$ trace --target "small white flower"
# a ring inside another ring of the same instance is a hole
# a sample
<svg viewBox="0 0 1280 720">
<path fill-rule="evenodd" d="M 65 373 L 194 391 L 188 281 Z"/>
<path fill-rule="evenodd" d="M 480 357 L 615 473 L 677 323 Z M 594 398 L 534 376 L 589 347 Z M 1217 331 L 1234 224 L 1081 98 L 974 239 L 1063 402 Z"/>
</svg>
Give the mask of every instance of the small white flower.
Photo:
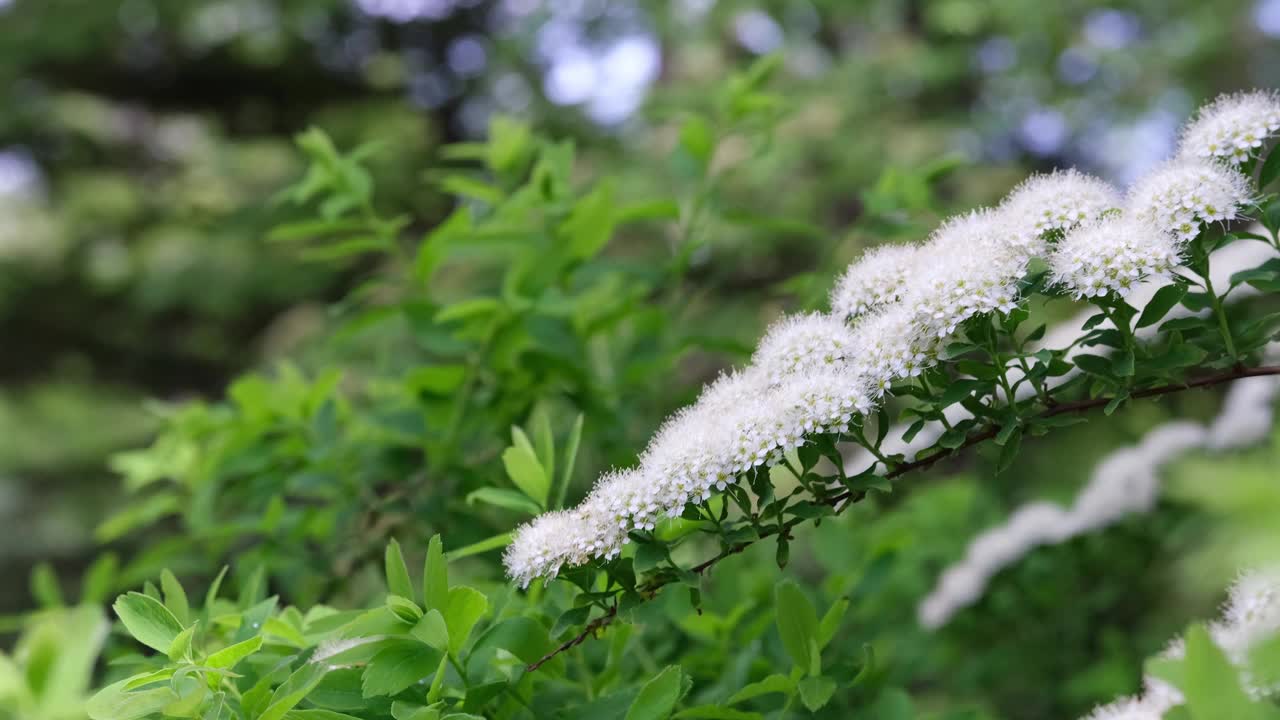
<svg viewBox="0 0 1280 720">
<path fill-rule="evenodd" d="M 857 260 L 850 264 L 834 288 L 830 300 L 833 314 L 841 318 L 856 317 L 879 307 L 896 302 L 900 299 L 905 282 L 920 260 L 919 246 L 913 244 L 880 246 L 869 249 Z"/>
<path fill-rule="evenodd" d="M 1178 158 L 1224 161 L 1234 166 L 1257 156 L 1264 143 L 1280 132 L 1280 97 L 1275 92 L 1256 91 L 1220 96 L 1211 104 L 1202 108 L 1194 120 L 1183 131 L 1178 150 Z"/>
<path fill-rule="evenodd" d="M 1137 182 L 1130 190 L 1127 202 L 1127 212 L 1137 219 L 1150 223 L 1184 243 L 1194 238 L 1207 223 L 1235 220 L 1250 201 L 1250 182 L 1246 177 L 1229 167 L 1201 160 L 1183 159 L 1167 163 Z"/>
<path fill-rule="evenodd" d="M 1070 170 L 1032 176 L 1018 186 L 1000 206 L 999 210 L 1014 227 L 1017 240 L 1033 254 L 1042 255 L 1047 249 L 1046 239 L 1054 233 L 1063 233 L 1085 223 L 1099 219 L 1105 213 L 1121 207 L 1121 194 L 1106 182 L 1075 170 Z"/>
<path fill-rule="evenodd" d="M 1135 284 L 1146 278 L 1168 274 L 1179 261 L 1180 246 L 1173 238 L 1145 222 L 1123 217 L 1110 217 L 1078 228 L 1070 232 L 1059 241 L 1049 259 L 1053 281 L 1079 298 L 1103 296 L 1111 293 L 1126 295 Z"/>
</svg>

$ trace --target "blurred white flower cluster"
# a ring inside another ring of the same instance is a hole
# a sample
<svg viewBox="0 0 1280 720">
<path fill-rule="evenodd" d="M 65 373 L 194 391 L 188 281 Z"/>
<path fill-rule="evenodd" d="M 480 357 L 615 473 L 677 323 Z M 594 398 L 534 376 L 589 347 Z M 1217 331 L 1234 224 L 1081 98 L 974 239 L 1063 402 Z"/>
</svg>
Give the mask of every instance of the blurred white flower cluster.
<svg viewBox="0 0 1280 720">
<path fill-rule="evenodd" d="M 1232 663 L 1241 668 L 1246 692 L 1256 699 L 1274 695 L 1279 688 L 1259 686 L 1252 681 L 1245 666 L 1250 649 L 1280 633 L 1280 567 L 1244 572 L 1231 587 L 1220 619 L 1210 624 L 1208 628 L 1210 637 Z M 1085 720 L 1161 720 L 1166 712 L 1184 702 L 1183 694 L 1176 688 L 1154 676 L 1146 676 L 1142 694 L 1134 697 L 1125 697 L 1094 709 Z M 1186 652 L 1182 638 L 1176 638 L 1161 656 L 1169 658 L 1182 658 Z"/>
<path fill-rule="evenodd" d="M 1139 443 L 1112 452 L 1096 466 L 1086 486 L 1068 508 L 1049 502 L 1033 502 L 1016 509 L 1003 524 L 984 531 L 970 543 L 963 558 L 942 573 L 934 590 L 919 604 L 918 615 L 922 626 L 935 629 L 947 623 L 957 612 L 978 600 L 992 577 L 1039 546 L 1055 544 L 1109 526 L 1129 514 L 1150 511 L 1159 497 L 1161 468 L 1185 454 L 1197 449 L 1224 450 L 1251 445 L 1267 437 L 1274 420 L 1273 404 L 1280 393 L 1280 380 L 1273 377 L 1258 377 L 1238 381 L 1227 394 L 1219 415 L 1207 424 L 1189 421 L 1171 421 L 1148 432 Z"/>
<path fill-rule="evenodd" d="M 846 432 L 856 416 L 871 412 L 895 381 L 916 377 L 938 362 L 938 350 L 968 318 L 1015 309 L 1032 258 L 1044 258 L 1058 287 L 1081 298 L 1125 292 L 1139 280 L 1168 272 L 1178 263 L 1186 241 L 1209 223 L 1237 218 L 1249 201 L 1249 181 L 1230 165 L 1191 157 L 1166 166 L 1137 184 L 1126 200 L 1106 183 L 1073 170 L 1028 178 L 996 209 L 981 209 L 949 219 L 921 243 L 871 249 L 849 267 L 831 295 L 832 314 L 815 313 L 781 320 L 769 330 L 747 368 L 726 374 L 706 388 L 694 405 L 673 415 L 655 435 L 634 469 L 606 472 L 580 506 L 545 514 L 517 529 L 503 560 L 510 576 L 522 584 L 592 560 L 617 556 L 633 531 L 652 531 L 663 517 L 679 516 L 688 504 L 702 502 L 759 468 L 772 465 L 815 433 Z M 1196 122 L 1207 123 L 1211 109 Z"/>
</svg>

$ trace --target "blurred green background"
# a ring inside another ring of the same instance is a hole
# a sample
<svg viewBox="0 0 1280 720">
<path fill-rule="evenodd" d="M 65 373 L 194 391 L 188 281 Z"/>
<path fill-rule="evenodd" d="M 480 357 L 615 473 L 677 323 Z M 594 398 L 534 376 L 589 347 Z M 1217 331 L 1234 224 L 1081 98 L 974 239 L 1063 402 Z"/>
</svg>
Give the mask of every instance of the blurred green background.
<svg viewBox="0 0 1280 720">
<path fill-rule="evenodd" d="M 704 107 L 713 88 L 757 57 L 779 52 L 783 64 L 774 86 L 787 110 L 768 148 L 730 141 L 717 156 L 760 155 L 724 180 L 724 207 L 794 222 L 740 222 L 723 212 L 689 262 L 690 312 L 682 321 L 715 339 L 673 361 L 658 393 L 649 377 L 620 395 L 639 398 L 613 428 L 597 430 L 573 491 L 580 495 L 595 470 L 628 462 L 660 420 L 722 367 L 743 359 L 763 328 L 784 310 L 820 306 L 830 281 L 860 249 L 889 237 L 922 236 L 943 213 L 997 200 L 1030 171 L 1073 165 L 1123 184 L 1169 155 L 1185 116 L 1219 91 L 1280 85 L 1280 0 L 1138 0 L 1133 2 L 733 0 L 0 0 L 0 578 L 0 615 L 31 607 L 26 578 L 40 561 L 74 579 L 107 547 L 130 557 L 146 539 L 100 531 L 102 520 L 129 502 L 108 457 L 149 444 L 159 426 L 156 402 L 218 401 L 238 374 L 291 359 L 306 368 L 334 361 L 335 350 L 317 341 L 341 324 L 344 300 L 380 269 L 362 257 L 322 263 L 266 238 L 273 227 L 303 215 L 277 195 L 306 169 L 293 136 L 315 125 L 345 149 L 376 140 L 384 149 L 369 158 L 380 210 L 412 217 L 406 233 L 427 233 L 454 208 L 433 178 L 444 144 L 482 137 L 495 114 L 517 117 L 544 136 L 575 141 L 581 173 L 619 176 L 620 193 L 647 198 L 664 192 L 667 155 L 682 109 Z M 1102 654 L 1135 663 L 1187 620 L 1210 609 L 1224 576 L 1181 592 L 1182 576 L 1159 569 L 1213 528 L 1214 516 L 1190 495 L 1167 500 L 1153 517 L 1051 551 L 1000 578 L 983 625 L 947 630 L 980 634 L 1002 617 L 1000 587 L 1034 586 L 1040 573 L 1102 585 L 1096 606 L 1083 601 L 1076 627 L 1034 642 L 1066 643 L 1083 663 Z M 938 524 L 937 556 L 922 555 L 883 602 L 861 608 L 868 618 L 904 613 L 967 538 L 1028 498 L 1068 499 L 1092 468 L 1088 460 L 1179 411 L 1205 416 L 1214 401 L 1203 398 L 1130 410 L 1110 426 L 1069 432 L 1035 450 L 998 482 L 971 467 L 900 506 L 864 547 L 893 546 L 894 522 Z M 957 681 L 1013 693 L 991 701 L 1003 709 L 1037 701 L 1016 693 L 1026 656 L 1011 650 L 1007 663 L 988 663 Z M 618 262 L 640 268 L 662 264 L 662 239 L 643 227 L 619 234 L 609 249 Z M 1065 702 L 1086 706 L 1133 673 L 1129 667 L 1074 679 Z M 857 520 L 822 528 L 813 555 L 829 559 L 857 543 L 836 535 Z M 1151 619 L 1148 602 L 1123 603 L 1128 592 L 1166 599 L 1177 611 Z M 481 264 L 437 282 L 465 287 Z M 348 347 L 338 353 L 343 365 L 370 361 Z M 922 182 L 919 169 L 950 169 L 938 182 Z M 858 563 L 826 567 L 834 585 Z M 1244 458 L 1239 473 L 1256 472 L 1257 458 Z"/>
</svg>

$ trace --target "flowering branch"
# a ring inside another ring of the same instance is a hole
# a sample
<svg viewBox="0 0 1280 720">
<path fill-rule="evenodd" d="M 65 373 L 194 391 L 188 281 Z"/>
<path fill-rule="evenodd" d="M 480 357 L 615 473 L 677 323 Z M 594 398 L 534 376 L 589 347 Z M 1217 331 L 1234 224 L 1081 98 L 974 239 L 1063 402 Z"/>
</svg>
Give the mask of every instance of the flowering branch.
<svg viewBox="0 0 1280 720">
<path fill-rule="evenodd" d="M 1269 365 L 1253 367 L 1236 367 L 1231 370 L 1186 381 L 1134 391 L 1127 396 L 1132 399 L 1152 398 L 1198 388 L 1210 387 L 1245 378 L 1280 375 L 1280 366 Z M 931 453 L 922 458 L 896 465 L 882 476 L 888 481 L 915 471 L 928 468 L 940 461 L 968 448 L 996 438 L 1003 427 L 999 424 L 990 424 L 982 429 L 968 434 L 963 442 L 952 448 L 941 447 L 938 452 Z M 756 539 L 732 544 L 716 555 L 688 569 L 693 573 L 702 574 L 724 559 L 742 552 L 760 540 L 790 530 L 804 522 L 805 518 L 795 517 L 782 524 L 761 528 Z M 602 616 L 590 622 L 576 635 L 525 668 L 531 673 L 556 656 L 581 644 L 611 623 L 617 617 L 618 607 L 615 601 Z M 1066 402 L 1056 402 L 1029 420 L 1043 420 L 1067 414 L 1086 412 L 1104 407 L 1113 401 L 1114 397 L 1099 397 Z M 836 509 L 836 514 L 867 497 L 865 490 L 848 490 L 820 501 Z M 674 580 L 661 578 L 639 589 L 640 593 L 650 599 Z"/>
<path fill-rule="evenodd" d="M 589 495 L 575 508 L 545 514 L 516 530 L 503 559 L 510 576 L 521 584 L 562 574 L 584 590 L 581 599 L 605 613 L 530 669 L 582 642 L 624 610 L 678 581 L 696 584 L 697 575 L 764 537 L 777 536 L 779 566 L 787 561 L 791 529 L 807 520 L 838 513 L 884 483 L 990 439 L 1001 447 L 997 473 L 1015 459 L 1024 432 L 1042 434 L 1058 423 L 1052 418 L 1102 407 L 1109 412 L 1129 400 L 1280 372 L 1280 368 L 1243 366 L 1271 339 L 1280 317 L 1261 317 L 1232 328 L 1212 287 L 1175 272 L 1181 266 L 1204 278 L 1211 251 L 1238 238 L 1217 224 L 1240 219 L 1280 170 L 1260 173 L 1257 187 L 1239 165 L 1262 160 L 1261 139 L 1280 132 L 1280 96 L 1258 93 L 1215 106 L 1188 128 L 1177 157 L 1138 181 L 1126 194 L 1074 170 L 1032 177 L 997 206 L 949 218 L 925 242 L 873 250 L 850 266 L 831 296 L 831 312 L 788 317 L 771 327 L 746 368 L 725 374 L 660 429 L 633 467 L 603 474 Z M 1045 327 L 1018 332 L 1030 314 L 1023 301 L 1034 295 L 1083 299 L 1101 311 L 1084 323 L 1082 335 L 1064 349 L 1025 352 L 1026 344 L 1043 338 Z M 930 455 L 910 461 L 881 449 L 892 422 L 887 397 L 908 395 L 916 400 L 898 416 L 916 418 L 902 437 L 908 443 L 929 422 L 946 428 Z M 721 553 L 689 570 L 671 560 L 671 539 L 655 531 L 663 518 L 683 518 L 720 539 Z M 836 443 L 852 439 L 879 462 L 856 476 L 846 476 Z M 1163 323 L 1155 343 L 1138 342 L 1135 330 L 1156 325 L 1178 303 L 1194 311 L 1214 309 L 1215 318 L 1180 318 Z M 1280 265 L 1268 263 L 1231 278 L 1269 292 L 1280 290 Z M 1146 278 L 1173 278 L 1140 312 L 1124 298 Z M 773 467 L 793 473 L 799 487 L 782 497 L 771 481 Z M 972 418 L 950 424 L 944 411 L 958 402 Z M 828 478 L 811 472 L 825 456 L 840 472 Z M 1176 380 L 1195 367 L 1221 372 L 1189 381 Z M 1076 369 L 1083 372 L 1050 393 L 1047 388 Z M 1018 400 L 1023 382 L 1037 391 L 1031 400 Z M 1075 351 L 1102 345 L 1103 355 Z M 634 539 L 635 554 L 622 551 Z"/>
</svg>

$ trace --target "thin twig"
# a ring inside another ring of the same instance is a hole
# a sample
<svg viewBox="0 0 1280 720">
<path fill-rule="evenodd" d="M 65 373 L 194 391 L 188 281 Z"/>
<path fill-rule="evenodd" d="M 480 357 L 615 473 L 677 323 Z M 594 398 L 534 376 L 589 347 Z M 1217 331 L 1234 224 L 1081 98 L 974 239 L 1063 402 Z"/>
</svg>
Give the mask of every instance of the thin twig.
<svg viewBox="0 0 1280 720">
<path fill-rule="evenodd" d="M 1128 397 L 1135 399 L 1155 397 L 1196 388 L 1209 387 L 1245 378 L 1280 375 L 1280 366 L 1261 366 L 1252 368 L 1236 367 L 1230 371 L 1200 378 L 1182 383 L 1149 388 L 1132 392 Z M 885 479 L 893 479 L 914 471 L 926 468 L 958 452 L 996 437 L 1002 426 L 992 425 L 982 430 L 970 433 L 962 443 L 954 448 L 946 448 L 922 458 L 898 465 L 884 475 Z M 604 615 L 588 623 L 578 635 L 563 643 L 526 668 L 531 673 L 559 654 L 583 643 L 597 631 L 609 625 L 617 616 L 616 602 Z M 1029 420 L 1044 419 L 1070 413 L 1084 412 L 1106 406 L 1114 398 L 1102 397 L 1055 404 Z M 691 568 L 692 572 L 701 574 L 729 556 L 741 553 L 760 539 L 778 534 L 777 526 L 760 530 L 758 540 L 733 544 L 711 558 Z M 866 496 L 866 491 L 847 491 L 823 500 L 825 504 L 838 508 L 837 514 Z M 651 597 L 672 581 L 665 579 L 639 589 L 641 594 Z M 801 523 L 803 519 L 797 518 L 783 526 L 787 531 Z"/>
</svg>

